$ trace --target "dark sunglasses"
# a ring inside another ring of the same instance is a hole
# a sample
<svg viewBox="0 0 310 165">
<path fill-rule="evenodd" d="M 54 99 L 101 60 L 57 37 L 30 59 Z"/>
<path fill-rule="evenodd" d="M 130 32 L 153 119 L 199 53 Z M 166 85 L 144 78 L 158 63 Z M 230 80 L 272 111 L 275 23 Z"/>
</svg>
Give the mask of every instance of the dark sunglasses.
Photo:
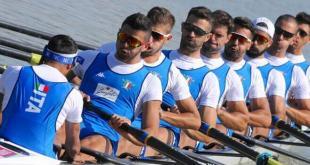
<svg viewBox="0 0 310 165">
<path fill-rule="evenodd" d="M 117 36 L 117 40 L 119 40 L 121 42 L 127 42 L 129 48 L 132 49 L 137 48 L 143 45 L 144 43 L 135 38 L 134 37 L 127 34 L 123 32 L 119 32 Z"/>
<path fill-rule="evenodd" d="M 264 36 L 257 34 L 255 34 L 252 40 L 253 42 L 256 41 L 257 41 L 257 43 L 261 45 L 264 44 L 268 43 L 269 40 L 267 40 L 269 39 Z"/>
<path fill-rule="evenodd" d="M 232 32 L 231 35 L 232 33 L 230 40 L 231 41 L 239 40 L 237 41 L 241 44 L 245 44 L 247 42 L 251 42 L 251 40 L 247 37 L 241 34 L 236 32 Z"/>
<path fill-rule="evenodd" d="M 301 29 L 299 29 L 298 33 L 300 37 L 304 38 L 305 37 L 309 35 L 307 32 Z"/>
<path fill-rule="evenodd" d="M 200 28 L 196 26 L 191 23 L 185 22 L 182 23 L 182 28 L 187 31 L 189 32 L 193 32 L 196 34 L 194 35 L 201 36 L 208 34 L 210 32 L 207 32 Z"/>
<path fill-rule="evenodd" d="M 289 39 L 293 37 L 295 34 L 288 32 L 279 27 L 276 26 L 275 29 L 275 34 L 277 35 L 281 35 L 282 34 L 285 39 Z"/>
<path fill-rule="evenodd" d="M 172 35 L 168 34 L 163 34 L 159 32 L 154 31 L 153 30 L 151 34 L 153 39 L 157 41 L 160 41 L 166 38 L 168 38 Z"/>
</svg>

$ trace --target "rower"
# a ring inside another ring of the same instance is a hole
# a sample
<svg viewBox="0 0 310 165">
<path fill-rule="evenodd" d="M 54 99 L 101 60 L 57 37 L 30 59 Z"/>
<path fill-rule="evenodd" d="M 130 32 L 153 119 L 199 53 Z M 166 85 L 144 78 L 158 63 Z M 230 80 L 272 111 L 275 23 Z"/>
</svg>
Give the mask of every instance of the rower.
<svg viewBox="0 0 310 165">
<path fill-rule="evenodd" d="M 48 45 L 44 47 L 43 56 L 44 64 L 37 66 L 24 66 L 26 67 L 17 66 L 9 67 L 3 74 L 0 80 L 0 93 L 3 93 L 3 105 L 1 113 L 2 117 L 2 121 L 0 131 L 0 137 L 31 150 L 50 157 L 56 158 L 53 148 L 54 139 L 56 132 L 65 122 L 67 138 L 66 141 L 66 150 L 72 159 L 79 153 L 80 147 L 79 137 L 81 117 L 83 102 L 80 92 L 73 88 L 65 77 L 72 67 L 77 54 L 77 46 L 75 42 L 71 37 L 64 35 L 56 35 L 50 39 Z"/>
<path fill-rule="evenodd" d="M 206 42 L 204 44 L 201 50 L 203 60 L 208 68 L 209 68 L 215 73 L 219 80 L 220 92 L 220 98 L 218 103 L 218 107 L 221 107 L 218 111 L 218 115 L 216 128 L 228 134 L 229 135 L 230 131 L 224 127 L 234 129 L 239 129 L 235 126 L 241 125 L 240 121 L 245 120 L 242 118 L 247 118 L 245 115 L 247 111 L 247 108 L 244 100 L 242 84 L 239 77 L 236 72 L 227 65 L 224 61 L 221 56 L 222 51 L 225 45 L 229 40 L 231 34 L 230 34 L 233 29 L 233 20 L 231 16 L 226 12 L 222 10 L 215 10 L 212 14 L 214 21 L 214 25 L 212 31 L 212 37 Z M 224 108 L 228 111 L 222 111 L 221 109 L 225 101 L 225 106 Z"/>
<path fill-rule="evenodd" d="M 253 20 L 253 24 L 255 29 L 255 34 L 252 41 L 253 42 L 250 48 L 246 53 L 245 58 L 250 65 L 257 67 L 261 74 L 263 78 L 264 85 L 265 91 L 269 101 L 270 109 L 272 114 L 280 114 L 276 112 L 281 112 L 285 107 L 285 100 L 284 102 L 285 94 L 285 83 L 283 75 L 269 64 L 268 60 L 264 58 L 265 51 L 269 48 L 272 43 L 272 39 L 274 34 L 274 26 L 272 22 L 268 18 L 264 17 L 260 17 Z M 260 135 L 264 135 L 265 137 L 269 137 L 269 131 L 265 128 L 260 128 L 258 127 L 253 130 L 252 136 Z M 279 118 L 284 119 L 286 114 L 279 116 Z"/>
<path fill-rule="evenodd" d="M 300 125 L 310 126 L 310 97 L 309 84 L 307 79 L 303 71 L 300 67 L 293 64 L 289 60 L 285 55 L 288 47 L 294 42 L 294 38 L 298 32 L 298 25 L 295 17 L 291 15 L 285 14 L 277 18 L 275 25 L 275 33 L 273 38 L 273 42 L 269 49 L 265 52 L 265 56 L 269 61 L 270 64 L 280 71 L 281 71 L 284 76 L 286 85 L 286 96 L 287 106 L 286 111 L 282 111 L 283 115 L 285 112 L 291 121 L 292 120 Z"/>
<path fill-rule="evenodd" d="M 243 58 L 246 52 L 250 47 L 252 43 L 253 36 L 254 30 L 251 21 L 246 17 L 235 17 L 234 20 L 234 30 L 231 34 L 230 40 L 226 45 L 223 55 L 228 65 L 237 72 L 242 82 L 244 91 L 244 98 L 249 105 L 249 126 L 247 132 L 249 136 L 251 133 L 251 127 L 269 127 L 271 123 L 271 114 L 269 109 L 269 105 L 264 90 L 264 86 L 262 77 L 258 69 L 245 62 Z"/>
<path fill-rule="evenodd" d="M 136 116 L 142 115 L 142 129 L 150 135 L 156 136 L 159 126 L 160 110 L 160 106 L 162 98 L 162 89 L 160 80 L 156 75 L 151 73 L 145 68 L 141 59 L 141 52 L 147 49 L 149 40 L 151 35 L 151 22 L 146 16 L 140 13 L 136 13 L 127 17 L 124 21 L 117 35 L 116 50 L 108 53 L 101 53 L 97 51 L 86 51 L 79 53 L 79 63 L 74 69 L 75 74 L 82 79 L 80 90 L 90 97 L 94 105 L 99 107 L 109 114 L 114 114 L 110 121 L 111 127 L 108 121 L 100 118 L 99 115 L 91 111 L 87 108 L 84 108 L 83 115 L 83 122 L 81 125 L 81 145 L 87 147 L 103 152 L 115 154 L 120 136 L 119 133 L 124 137 L 131 141 L 134 145 L 144 145 L 128 133 L 123 131 L 118 128 L 121 124 L 126 123 L 130 124 Z M 95 161 L 93 157 L 83 154 L 82 157 L 83 160 Z"/>
<path fill-rule="evenodd" d="M 310 40 L 310 15 L 305 12 L 301 12 L 296 15 L 296 20 L 298 24 L 298 27 L 299 29 L 295 38 L 294 39 L 293 44 L 290 44 L 288 48 L 287 53 L 286 55 L 293 64 L 296 64 L 301 67 L 309 80 L 310 83 L 310 66 L 309 62 L 305 60 L 305 58 L 303 54 L 303 50 Z"/>
<path fill-rule="evenodd" d="M 170 58 L 177 68 L 179 68 L 181 72 L 185 78 L 189 86 L 192 97 L 196 100 L 196 104 L 199 108 L 200 115 L 202 120 L 207 122 L 214 127 L 216 122 L 212 123 L 212 119 L 216 118 L 216 111 L 217 105 L 219 98 L 219 91 L 218 80 L 214 73 L 210 72 L 203 62 L 201 58 L 200 50 L 204 42 L 206 42 L 211 36 L 210 32 L 212 28 L 212 22 L 211 11 L 205 7 L 193 7 L 189 12 L 185 22 L 182 23 L 182 33 L 180 45 L 180 48 L 176 50 L 168 50 L 164 51 L 165 55 Z M 190 146 L 194 146 L 196 143 L 183 133 L 185 132 L 188 133 L 191 137 L 195 137 L 198 131 L 192 130 L 186 129 L 188 130 L 182 129 L 185 130 L 181 132 L 181 137 L 179 146 L 182 147 L 186 145 Z M 173 98 L 167 105 L 174 106 Z M 202 138 L 207 138 L 204 134 Z"/>
</svg>

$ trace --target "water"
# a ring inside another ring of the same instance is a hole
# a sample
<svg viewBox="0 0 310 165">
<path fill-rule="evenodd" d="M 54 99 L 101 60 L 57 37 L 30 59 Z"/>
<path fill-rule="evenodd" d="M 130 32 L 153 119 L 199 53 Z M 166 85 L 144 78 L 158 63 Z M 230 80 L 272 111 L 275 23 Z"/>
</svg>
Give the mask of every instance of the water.
<svg viewBox="0 0 310 165">
<path fill-rule="evenodd" d="M 166 47 L 174 49 L 178 47 L 180 38 L 180 24 L 185 18 L 188 12 L 191 7 L 203 5 L 213 10 L 222 9 L 230 13 L 233 17 L 238 16 L 246 16 L 252 19 L 262 16 L 269 17 L 273 22 L 280 14 L 290 14 L 295 15 L 302 10 L 310 13 L 310 0 L 298 0 L 294 1 L 288 0 L 215 0 L 126 0 L 90 0 L 86 1 L 78 0 L 7 0 L 0 0 L 0 19 L 54 34 L 67 34 L 71 36 L 76 40 L 86 42 L 96 46 L 115 40 L 115 37 L 122 21 L 129 15 L 136 12 L 147 13 L 148 10 L 154 6 L 162 6 L 167 8 L 176 16 L 176 24 L 173 30 L 173 39 Z M 46 44 L 46 41 L 33 38 L 0 29 L 0 36 L 10 38 L 24 43 L 30 45 L 41 48 Z M 10 64 L 17 64 L 14 60 L 0 56 L 0 63 Z M 308 43 L 305 53 L 310 56 L 310 47 Z"/>
</svg>

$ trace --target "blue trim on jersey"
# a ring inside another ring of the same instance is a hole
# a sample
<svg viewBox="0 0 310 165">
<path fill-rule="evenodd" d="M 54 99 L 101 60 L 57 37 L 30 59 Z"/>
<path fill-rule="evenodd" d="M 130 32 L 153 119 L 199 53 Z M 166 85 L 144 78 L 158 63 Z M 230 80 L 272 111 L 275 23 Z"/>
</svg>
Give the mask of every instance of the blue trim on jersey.
<svg viewBox="0 0 310 165">
<path fill-rule="evenodd" d="M 295 65 L 289 61 L 279 66 L 274 66 L 274 68 L 281 72 L 283 74 L 285 81 L 286 84 L 286 88 L 285 92 L 287 95 L 288 90 L 291 85 L 292 77 L 293 69 Z"/>
<path fill-rule="evenodd" d="M 107 61 L 108 54 L 100 53 L 93 51 L 88 52 L 91 53 L 96 53 L 96 57 L 85 73 L 80 88 L 80 90 L 89 95 L 95 106 L 99 107 L 107 113 L 112 114 L 116 114 L 127 118 L 133 121 L 134 117 L 134 112 L 136 104 L 137 99 L 141 91 L 142 85 L 145 79 L 150 72 L 144 67 L 131 74 L 121 74 L 113 72 L 108 66 Z M 107 120 L 102 119 L 96 114 L 84 108 L 83 115 L 83 125 L 85 126 L 81 131 L 81 137 L 83 137 L 94 134 L 99 134 L 103 136 L 108 138 L 112 142 L 117 142 L 121 136 L 109 125 Z"/>
<path fill-rule="evenodd" d="M 306 74 L 307 71 L 310 65 L 310 63 L 306 61 L 303 62 L 295 64 L 296 65 L 300 67 L 301 67 L 305 74 Z"/>
<path fill-rule="evenodd" d="M 270 72 L 273 68 L 273 66 L 268 63 L 265 65 L 257 67 L 257 68 L 260 72 L 262 76 L 264 84 L 264 87 L 266 91 L 267 85 L 267 84 Z"/>
<path fill-rule="evenodd" d="M 243 67 L 241 69 L 237 70 L 235 70 L 236 72 L 239 76 L 241 80 L 243 87 L 244 93 L 244 97 L 246 100 L 249 91 L 252 79 L 251 76 L 252 78 L 252 68 L 250 64 L 246 63 L 245 63 Z"/>
<path fill-rule="evenodd" d="M 41 78 L 34 72 L 32 67 L 28 66 L 22 68 L 7 105 L 3 112 L 3 118 L 0 130 L 0 135 L 1 137 L 31 150 L 50 157 L 55 158 L 55 153 L 53 149 L 53 144 L 56 131 L 56 123 L 60 112 L 64 104 L 66 99 L 73 88 L 69 82 L 53 82 L 47 81 Z"/>
</svg>

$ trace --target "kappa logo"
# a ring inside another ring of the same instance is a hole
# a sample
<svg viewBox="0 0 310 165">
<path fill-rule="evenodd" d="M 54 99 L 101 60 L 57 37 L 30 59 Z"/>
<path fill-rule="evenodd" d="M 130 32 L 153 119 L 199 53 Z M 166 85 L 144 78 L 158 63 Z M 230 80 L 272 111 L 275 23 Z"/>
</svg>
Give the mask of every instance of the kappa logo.
<svg viewBox="0 0 310 165">
<path fill-rule="evenodd" d="M 96 74 L 97 77 L 101 77 L 101 78 L 105 77 L 103 72 L 100 72 Z"/>
<path fill-rule="evenodd" d="M 127 80 L 123 80 L 123 88 L 127 90 L 130 90 L 134 85 L 131 81 Z"/>
</svg>

